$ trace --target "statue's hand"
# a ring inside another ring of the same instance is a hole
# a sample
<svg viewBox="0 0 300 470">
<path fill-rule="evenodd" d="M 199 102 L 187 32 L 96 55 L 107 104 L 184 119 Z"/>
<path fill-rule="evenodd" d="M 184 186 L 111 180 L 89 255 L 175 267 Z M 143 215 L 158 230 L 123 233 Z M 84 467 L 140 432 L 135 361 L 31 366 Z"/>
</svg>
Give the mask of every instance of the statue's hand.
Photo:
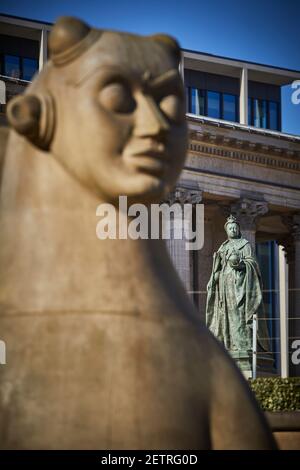
<svg viewBox="0 0 300 470">
<path fill-rule="evenodd" d="M 235 251 L 233 251 L 230 256 L 229 259 L 229 265 L 234 268 L 238 266 L 240 263 L 240 258 L 239 253 L 238 253 Z"/>
<path fill-rule="evenodd" d="M 234 260 L 229 259 L 229 263 L 232 268 L 236 270 L 243 270 L 245 269 L 245 265 L 243 261 L 244 260 L 238 259 L 232 259 Z"/>
</svg>

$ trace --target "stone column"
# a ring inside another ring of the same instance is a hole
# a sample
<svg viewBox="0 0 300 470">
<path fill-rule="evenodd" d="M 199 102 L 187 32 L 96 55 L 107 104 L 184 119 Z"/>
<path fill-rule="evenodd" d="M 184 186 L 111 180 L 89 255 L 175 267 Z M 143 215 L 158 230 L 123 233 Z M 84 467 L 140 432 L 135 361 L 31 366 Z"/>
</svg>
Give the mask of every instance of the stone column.
<svg viewBox="0 0 300 470">
<path fill-rule="evenodd" d="M 282 219 L 284 223 L 289 229 L 290 234 L 281 242 L 284 246 L 289 267 L 289 308 L 289 351 L 290 359 L 289 364 L 291 376 L 296 375 L 300 375 L 300 364 L 296 364 L 294 358 L 293 353 L 295 350 L 296 343 L 295 342 L 300 340 L 300 214 L 294 214 L 296 215 L 283 217 Z"/>
<path fill-rule="evenodd" d="M 175 215 L 170 222 L 170 230 L 171 236 L 169 240 L 166 240 L 168 249 L 172 260 L 178 274 L 191 298 L 193 297 L 194 283 L 194 260 L 195 252 L 187 250 L 185 246 L 187 240 L 185 237 L 183 232 L 181 239 L 174 239 L 174 231 L 177 223 L 181 223 L 182 220 L 177 221 Z M 172 192 L 171 192 L 166 201 L 170 205 L 177 203 L 182 205 L 187 204 L 196 204 L 202 202 L 202 191 L 182 188 L 177 188 Z"/>
<path fill-rule="evenodd" d="M 238 201 L 230 206 L 230 210 L 231 214 L 235 215 L 240 225 L 242 236 L 249 241 L 252 247 L 253 253 L 255 255 L 256 228 L 257 219 L 268 212 L 268 204 L 263 201 L 258 201 L 250 199 L 243 198 Z"/>
<path fill-rule="evenodd" d="M 283 246 L 279 246 L 279 294 L 280 316 L 280 361 L 281 377 L 284 378 L 288 377 L 289 373 L 289 326 L 288 322 L 289 312 L 289 294 L 288 290 L 289 278 L 289 269 L 286 258 L 285 254 L 285 250 Z"/>
<path fill-rule="evenodd" d="M 47 41 L 48 33 L 46 29 L 42 28 L 40 33 L 39 58 L 39 71 L 41 71 L 47 61 Z"/>
<path fill-rule="evenodd" d="M 244 66 L 242 70 L 241 69 L 240 82 L 240 123 L 246 125 L 248 125 L 248 69 Z"/>
</svg>

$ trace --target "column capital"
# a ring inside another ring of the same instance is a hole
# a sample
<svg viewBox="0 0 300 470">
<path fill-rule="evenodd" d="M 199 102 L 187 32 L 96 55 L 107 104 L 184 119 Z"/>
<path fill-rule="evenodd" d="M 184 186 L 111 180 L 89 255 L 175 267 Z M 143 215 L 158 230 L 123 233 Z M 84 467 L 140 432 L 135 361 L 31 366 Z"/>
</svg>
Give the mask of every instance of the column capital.
<svg viewBox="0 0 300 470">
<path fill-rule="evenodd" d="M 223 206 L 223 212 L 226 217 L 232 214 L 236 217 L 240 225 L 241 230 L 252 231 L 256 231 L 256 223 L 257 219 L 268 212 L 268 203 L 264 201 L 259 201 L 246 198 L 241 198 L 241 199 L 232 204 L 227 206 Z"/>
<path fill-rule="evenodd" d="M 288 228 L 289 232 L 292 237 L 292 239 L 296 242 L 300 241 L 300 214 L 295 214 L 291 215 L 286 215 L 281 217 L 281 219 L 284 225 Z"/>
<path fill-rule="evenodd" d="M 284 236 L 277 238 L 276 242 L 283 247 L 284 254 L 287 262 L 289 264 L 293 263 L 295 258 L 295 249 L 294 242 L 291 236 L 287 235 L 289 236 Z"/>
<path fill-rule="evenodd" d="M 164 201 L 171 205 L 175 203 L 186 204 L 194 204 L 201 203 L 202 199 L 202 194 L 204 193 L 200 190 L 183 188 L 177 187 L 171 192 L 169 194 Z"/>
</svg>

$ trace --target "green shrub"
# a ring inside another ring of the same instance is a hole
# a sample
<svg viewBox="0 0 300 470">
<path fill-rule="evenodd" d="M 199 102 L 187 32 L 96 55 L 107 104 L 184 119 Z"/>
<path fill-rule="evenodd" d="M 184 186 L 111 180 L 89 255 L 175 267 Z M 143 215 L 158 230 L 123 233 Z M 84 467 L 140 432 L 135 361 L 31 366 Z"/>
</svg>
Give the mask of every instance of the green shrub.
<svg viewBox="0 0 300 470">
<path fill-rule="evenodd" d="M 288 378 L 283 379 L 278 377 L 271 378 L 258 378 L 254 380 L 249 379 L 250 386 L 263 410 L 268 411 L 289 411 L 300 410 L 300 377 Z"/>
</svg>

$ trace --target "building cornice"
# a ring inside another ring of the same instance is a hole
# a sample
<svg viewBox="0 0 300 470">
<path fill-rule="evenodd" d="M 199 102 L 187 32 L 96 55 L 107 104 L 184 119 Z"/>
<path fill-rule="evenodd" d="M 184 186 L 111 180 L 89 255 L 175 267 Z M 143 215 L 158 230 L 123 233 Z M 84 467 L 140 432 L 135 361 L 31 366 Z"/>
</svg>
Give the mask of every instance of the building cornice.
<svg viewBox="0 0 300 470">
<path fill-rule="evenodd" d="M 204 116 L 198 116 L 193 114 L 187 113 L 186 115 L 190 128 L 193 123 L 200 125 L 202 124 L 212 128 L 227 129 L 231 130 L 240 131 L 246 134 L 253 134 L 258 136 L 262 136 L 277 139 L 283 141 L 294 142 L 300 144 L 300 136 L 282 132 L 267 129 L 259 128 L 230 121 L 212 118 Z"/>
<path fill-rule="evenodd" d="M 229 159 L 233 160 L 237 160 L 251 164 L 260 165 L 273 168 L 278 170 L 282 170 L 295 172 L 300 172 L 300 161 L 299 157 L 292 159 L 283 158 L 270 154 L 269 155 L 256 152 L 256 153 L 234 148 L 223 148 L 219 146 L 205 144 L 205 142 L 196 142 L 192 139 L 189 144 L 189 152 L 199 154 L 210 156 Z M 278 150 L 277 152 L 283 155 L 283 153 Z M 294 151 L 289 153 L 294 154 Z"/>
<path fill-rule="evenodd" d="M 248 132 L 240 133 L 238 128 L 230 132 L 224 132 L 224 127 L 212 125 L 198 123 L 198 126 L 192 125 L 189 119 L 189 154 L 197 154 L 232 160 L 239 161 L 284 171 L 296 172 L 300 172 L 300 137 L 281 134 L 281 138 L 274 139 L 273 133 L 269 138 L 267 134 L 262 135 Z"/>
</svg>

